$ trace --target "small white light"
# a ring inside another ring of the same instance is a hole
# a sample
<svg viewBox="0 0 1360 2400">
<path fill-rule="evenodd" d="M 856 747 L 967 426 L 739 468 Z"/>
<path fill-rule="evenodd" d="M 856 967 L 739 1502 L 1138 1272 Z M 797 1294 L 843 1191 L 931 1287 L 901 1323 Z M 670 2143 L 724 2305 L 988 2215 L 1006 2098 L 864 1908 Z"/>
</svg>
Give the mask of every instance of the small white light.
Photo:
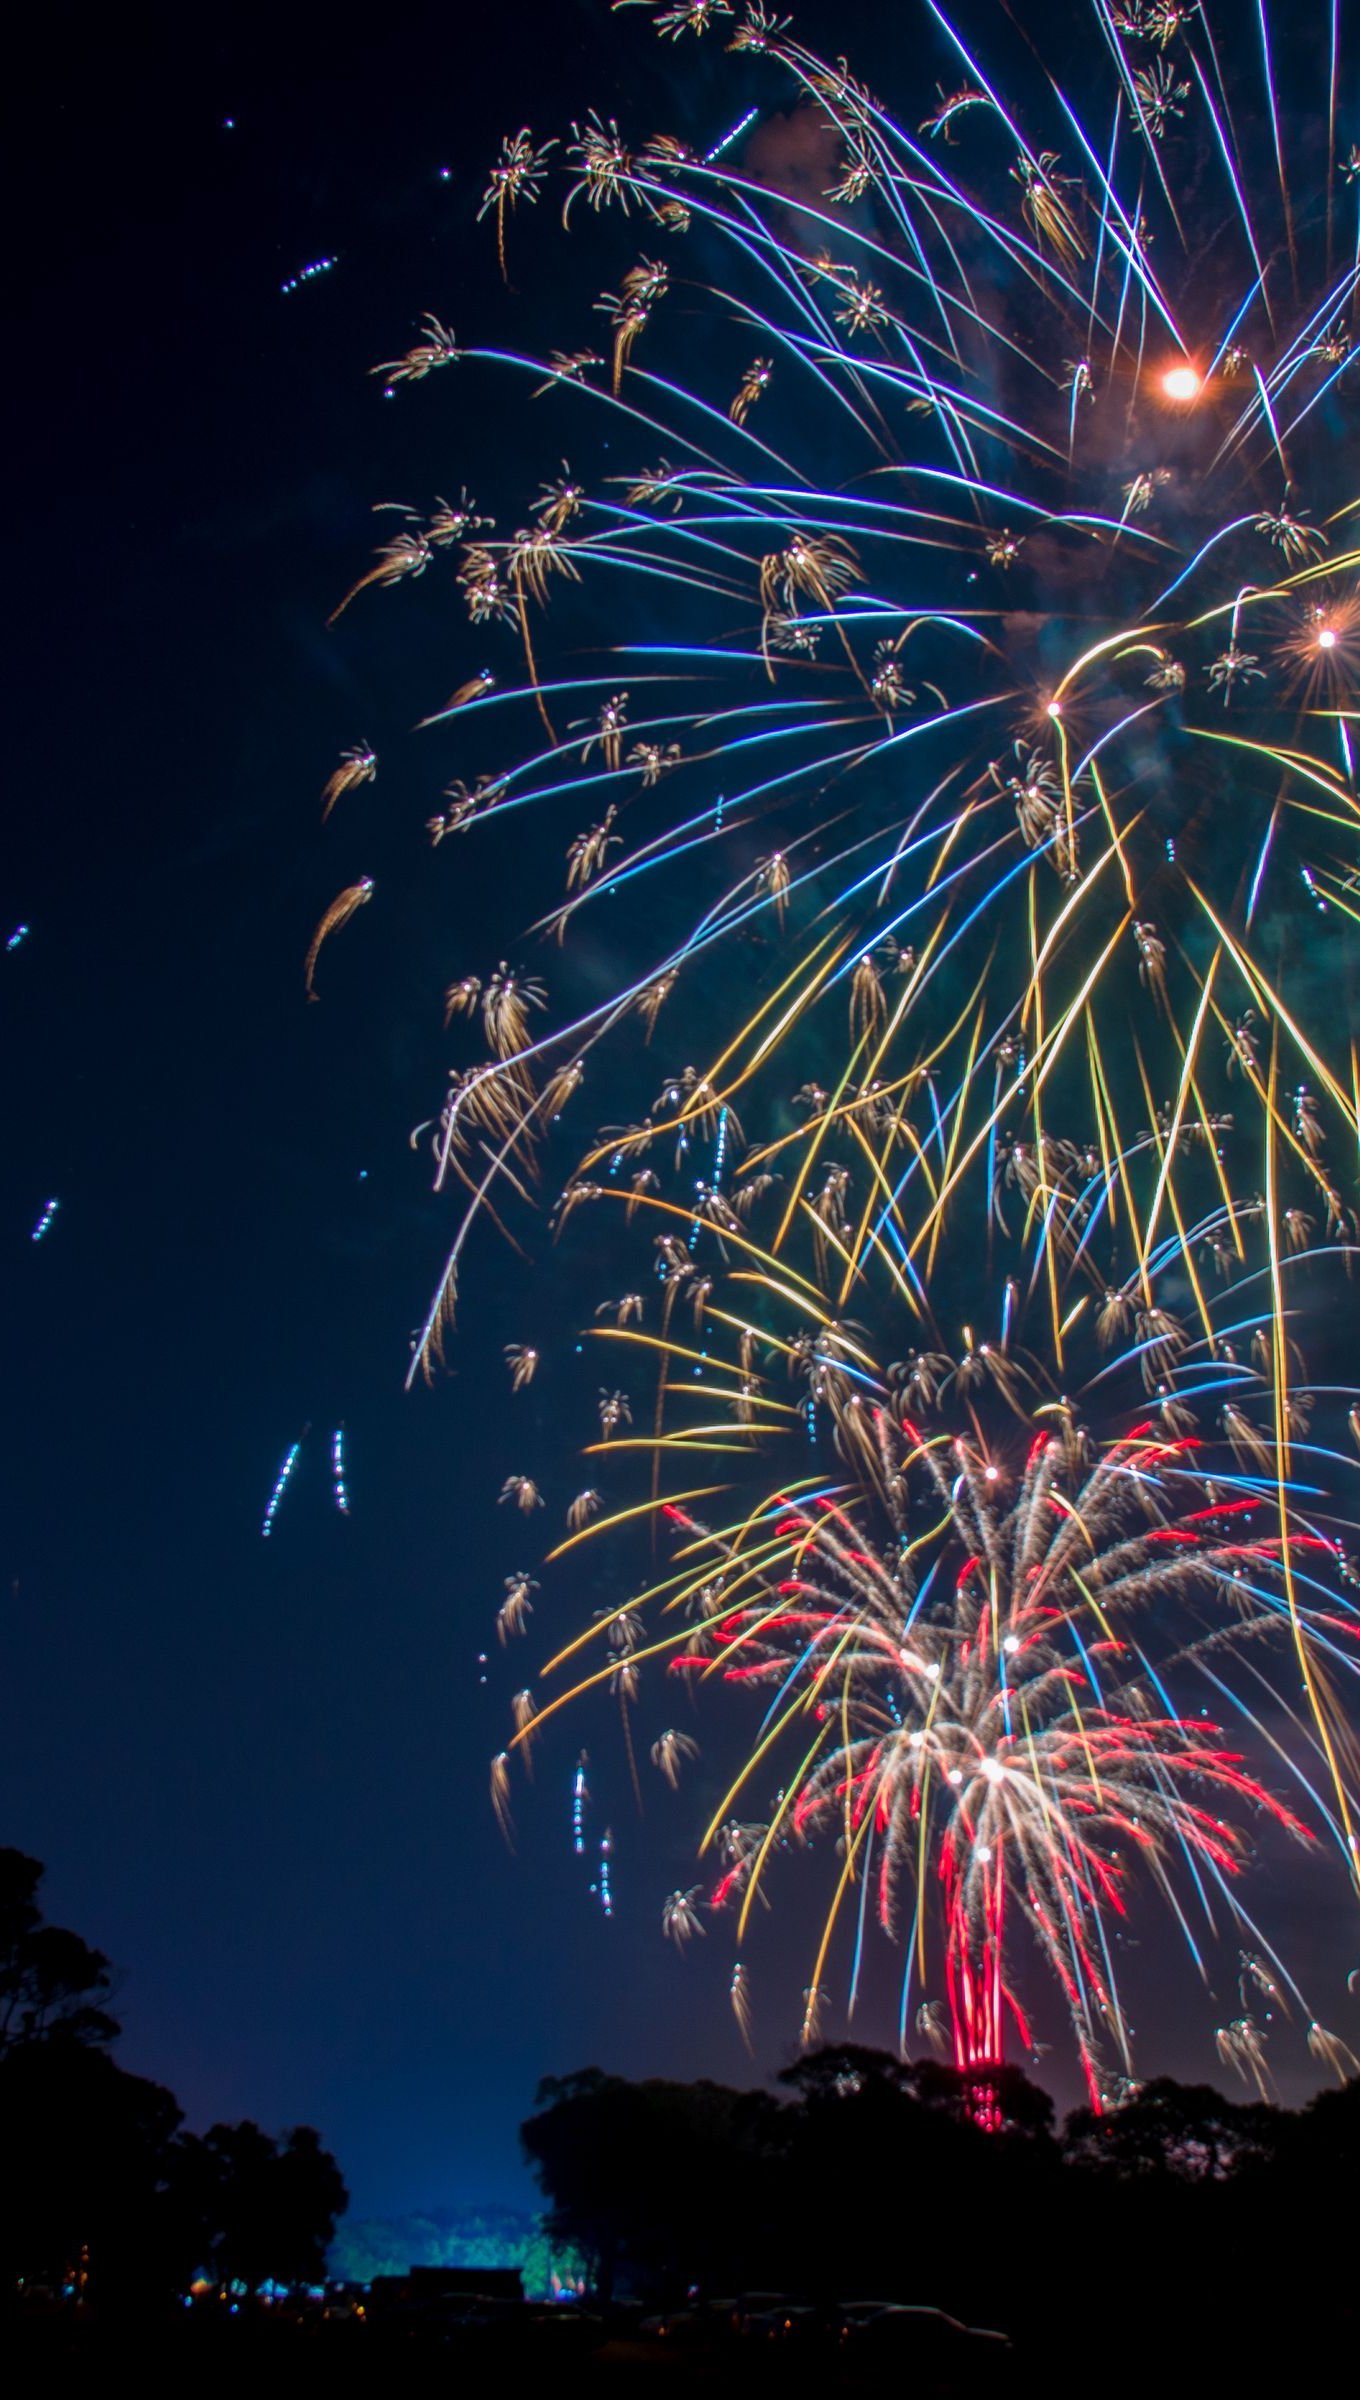
<svg viewBox="0 0 1360 2400">
<path fill-rule="evenodd" d="M 1338 638 L 1335 629 L 1329 626 L 1321 628 L 1317 638 L 1319 650 L 1330 651 L 1336 647 Z"/>
<path fill-rule="evenodd" d="M 1002 1645 L 1003 1651 L 1008 1655 L 1016 1655 L 1022 1647 L 1019 1637 L 1011 1634 L 1004 1637 Z"/>
<path fill-rule="evenodd" d="M 975 1855 L 980 1863 L 990 1863 L 993 1853 L 991 1847 L 985 1844 L 979 1844 L 976 1848 Z"/>
<path fill-rule="evenodd" d="M 997 1481 L 999 1476 L 999 1469 L 994 1465 L 988 1465 L 984 1471 L 985 1480 L 991 1483 Z"/>
<path fill-rule="evenodd" d="M 1004 1779 L 1006 1772 L 1005 1768 L 993 1756 L 982 1759 L 980 1771 L 985 1780 L 993 1784 L 997 1784 Z"/>
<path fill-rule="evenodd" d="M 1046 706 L 1046 714 L 1050 720 L 1056 721 L 1061 719 L 1062 713 L 1061 703 L 1053 699 Z"/>
<path fill-rule="evenodd" d="M 962 1785 L 964 1778 L 961 1770 L 954 1768 L 948 1771 L 947 1780 L 951 1786 L 958 1787 Z"/>
</svg>

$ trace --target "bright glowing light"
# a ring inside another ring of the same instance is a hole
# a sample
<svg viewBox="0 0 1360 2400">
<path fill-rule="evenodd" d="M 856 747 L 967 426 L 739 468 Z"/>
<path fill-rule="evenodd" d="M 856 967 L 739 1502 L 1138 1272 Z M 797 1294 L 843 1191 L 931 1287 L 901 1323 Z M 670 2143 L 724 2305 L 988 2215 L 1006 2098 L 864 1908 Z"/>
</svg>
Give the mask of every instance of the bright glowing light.
<svg viewBox="0 0 1360 2400">
<path fill-rule="evenodd" d="M 1338 637 L 1334 628 L 1327 626 L 1320 629 L 1317 638 L 1318 649 L 1325 651 L 1332 651 L 1337 645 Z"/>
<path fill-rule="evenodd" d="M 1165 370 L 1162 377 L 1162 390 L 1168 400 L 1177 404 L 1188 404 L 1197 399 L 1202 389 L 1203 380 L 1194 367 L 1186 363 Z"/>
</svg>

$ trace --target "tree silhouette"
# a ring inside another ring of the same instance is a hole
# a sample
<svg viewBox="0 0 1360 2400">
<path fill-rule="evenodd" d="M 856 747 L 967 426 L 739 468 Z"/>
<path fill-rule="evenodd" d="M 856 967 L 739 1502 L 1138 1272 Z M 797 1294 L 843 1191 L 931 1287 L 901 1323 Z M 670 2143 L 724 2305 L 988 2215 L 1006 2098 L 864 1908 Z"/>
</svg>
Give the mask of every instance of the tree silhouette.
<svg viewBox="0 0 1360 2400">
<path fill-rule="evenodd" d="M 1209 2085 L 1186 2086 L 1163 2077 L 1143 2086 L 1118 2108 L 1101 2114 L 1084 2107 L 1070 2115 L 1065 2131 L 1065 2151 L 1071 2163 L 1129 2177 L 1177 2178 L 1191 2182 L 1222 2180 L 1249 2163 L 1274 2156 L 1279 2142 L 1281 2112 L 1265 2103 L 1235 2103 Z"/>
<path fill-rule="evenodd" d="M 0 1847 L 0 2060 L 19 2047 L 58 2040 L 68 2043 L 108 2044 L 121 2029 L 105 2005 L 113 1990 L 109 1959 L 71 1932 L 45 1923 L 38 1895 L 45 1871 L 41 1863 L 12 1847 Z"/>
<path fill-rule="evenodd" d="M 217 2124 L 204 2135 L 180 2140 L 175 2189 L 181 2206 L 197 2233 L 200 2264 L 220 2283 L 257 2291 L 268 2281 L 284 2285 L 317 2283 L 324 2279 L 326 2252 L 349 2197 L 337 2164 L 312 2128 L 296 2127 L 276 2141 L 248 2119 L 235 2125 Z"/>
<path fill-rule="evenodd" d="M 296 2128 L 277 2142 L 252 2123 L 214 2126 L 205 2137 L 185 2135 L 174 2094 L 119 2067 L 109 2050 L 120 2029 L 107 2004 L 113 1988 L 109 1960 L 74 1933 L 44 1923 L 39 1894 L 44 1868 L 17 1849 L 0 1849 L 0 2305 L 33 2290 L 109 2317 L 180 2294 L 198 2267 L 255 2291 L 269 2278 L 283 2284 L 317 2281 L 347 2193 L 336 2163 L 310 2128 Z"/>
</svg>

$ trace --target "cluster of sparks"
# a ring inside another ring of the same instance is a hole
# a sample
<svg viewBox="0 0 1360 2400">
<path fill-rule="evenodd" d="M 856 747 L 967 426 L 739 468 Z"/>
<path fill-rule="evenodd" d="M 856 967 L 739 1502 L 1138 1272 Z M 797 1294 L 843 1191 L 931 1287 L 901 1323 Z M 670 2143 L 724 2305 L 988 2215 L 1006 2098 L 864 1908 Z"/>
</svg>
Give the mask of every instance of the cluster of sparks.
<svg viewBox="0 0 1360 2400">
<path fill-rule="evenodd" d="M 1113 1937 L 1138 1891 L 1159 1890 L 1200 1966 L 1225 1923 L 1339 2072 L 1351 2054 L 1310 2015 L 1241 1897 L 1253 1854 L 1327 1843 L 1357 1881 L 1356 1576 L 1346 1546 L 1359 1407 L 1332 1361 L 1354 1288 L 1360 1075 L 1342 968 L 1360 902 L 1355 746 L 1360 494 L 1346 485 L 1360 152 L 1341 147 L 1341 12 L 1318 0 L 1307 129 L 1294 141 L 1269 14 L 1089 0 L 1073 96 L 1055 79 L 1017 105 L 937 0 L 918 14 L 958 78 L 909 126 L 762 6 L 644 1 L 663 40 L 717 34 L 827 169 L 819 198 L 760 169 L 753 105 L 707 153 L 591 115 L 559 139 L 507 138 L 484 198 L 504 271 L 516 215 L 564 173 L 563 223 L 610 279 L 579 351 L 478 353 L 438 320 L 380 373 L 386 393 L 474 363 L 527 382 L 599 473 L 554 469 L 508 537 L 467 495 L 411 510 L 348 597 L 418 579 L 447 551 L 476 641 L 501 644 L 424 723 L 458 760 L 427 835 L 514 839 L 584 799 L 593 816 L 566 844 L 564 886 L 532 927 L 569 994 L 555 1012 L 545 971 L 490 959 L 450 979 L 445 1020 L 480 1036 L 423 1135 L 458 1224 L 412 1357 L 413 1379 L 441 1365 L 473 1231 L 525 1224 L 588 1089 L 614 1120 L 583 1141 L 548 1217 L 573 1274 L 612 1278 L 586 1329 L 601 1360 L 586 1474 L 552 1558 L 607 1555 L 633 1589 L 558 1649 L 492 1775 L 503 1824 L 513 1761 L 592 1688 L 617 1697 L 626 1734 L 653 1669 L 687 1703 L 713 1681 L 752 1691 L 760 1727 L 702 1837 L 713 1878 L 667 1899 L 664 1927 L 682 1946 L 725 1911 L 738 1927 L 732 2006 L 749 2036 L 748 1930 L 776 1863 L 807 1847 L 835 1862 L 802 2013 L 814 2036 L 843 1931 L 856 1992 L 870 1923 L 903 1941 L 902 2023 L 975 2065 L 1032 2040 L 1016 1962 L 1037 1952 L 1060 1986 L 1093 2096 L 1134 2073 Z M 1248 2005 L 1218 2032 L 1220 2055 L 1259 2084 L 1265 2033 Z M 367 742 L 345 753 L 323 796 L 327 815 L 378 773 Z M 363 876 L 323 913 L 306 960 L 311 993 L 322 945 L 374 891 Z M 672 1724 L 648 1753 L 674 1789 L 698 1743 Z M 528 1633 L 530 1577 L 507 1577 L 500 1639 Z M 500 1497 L 527 1515 L 547 1503 L 539 1475 L 511 1474 Z M 519 1392 L 551 1346 L 505 1350 Z M 544 627 L 554 608 L 576 643 L 551 666 Z M 584 1761 L 573 1783 L 573 1842 L 584 1850 Z M 596 615 L 619 601 L 602 666 Z"/>
</svg>

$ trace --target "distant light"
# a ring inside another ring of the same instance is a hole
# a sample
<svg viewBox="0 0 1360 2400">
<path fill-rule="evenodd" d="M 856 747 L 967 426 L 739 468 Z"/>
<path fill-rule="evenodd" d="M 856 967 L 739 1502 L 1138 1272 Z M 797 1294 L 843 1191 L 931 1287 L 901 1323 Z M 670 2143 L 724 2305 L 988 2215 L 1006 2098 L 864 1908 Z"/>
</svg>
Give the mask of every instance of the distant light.
<svg viewBox="0 0 1360 2400">
<path fill-rule="evenodd" d="M 1187 404 L 1197 399 L 1203 387 L 1203 379 L 1194 367 L 1187 363 L 1167 369 L 1162 376 L 1162 390 L 1167 399 L 1178 404 Z"/>
<path fill-rule="evenodd" d="M 47 1201 L 31 1233 L 31 1240 L 36 1243 L 42 1240 L 48 1232 L 57 1214 L 60 1204 L 59 1200 L 54 1197 Z"/>
<path fill-rule="evenodd" d="M 1049 719 L 1056 721 L 1061 719 L 1062 713 L 1061 705 L 1058 701 L 1054 700 L 1048 703 L 1045 712 Z"/>
<path fill-rule="evenodd" d="M 30 929 L 27 923 L 20 923 L 15 928 L 6 941 L 6 950 L 11 953 L 17 950 L 29 935 Z"/>
<path fill-rule="evenodd" d="M 1332 651 L 1337 645 L 1338 637 L 1334 627 L 1326 626 L 1319 631 L 1317 638 L 1318 648 L 1324 651 Z"/>
<path fill-rule="evenodd" d="M 282 283 L 280 287 L 281 292 L 286 295 L 296 291 L 334 268 L 338 263 L 338 258 L 332 254 L 305 264 L 297 273 Z"/>
</svg>

